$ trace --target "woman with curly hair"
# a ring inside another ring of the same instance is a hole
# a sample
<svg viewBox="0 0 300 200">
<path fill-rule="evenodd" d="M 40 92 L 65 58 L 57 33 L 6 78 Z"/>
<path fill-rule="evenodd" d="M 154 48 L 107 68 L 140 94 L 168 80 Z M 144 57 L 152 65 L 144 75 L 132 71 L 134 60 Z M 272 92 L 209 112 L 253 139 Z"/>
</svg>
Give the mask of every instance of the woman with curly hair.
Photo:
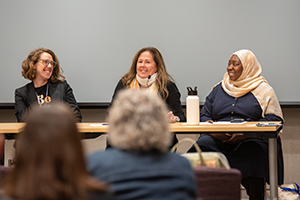
<svg viewBox="0 0 300 200">
<path fill-rule="evenodd" d="M 33 105 L 39 104 L 37 105 L 44 106 L 50 104 L 54 100 L 59 100 L 67 103 L 71 106 L 76 117 L 78 122 L 82 121 L 82 117 L 74 95 L 72 89 L 65 79 L 65 78 L 62 74 L 63 71 L 60 65 L 57 57 L 53 51 L 49 49 L 43 48 L 38 48 L 31 52 L 23 62 L 22 65 L 22 76 L 26 79 L 31 80 L 31 82 L 22 87 L 15 90 L 15 114 L 18 122 L 26 121 L 26 117 L 27 113 Z"/>
</svg>

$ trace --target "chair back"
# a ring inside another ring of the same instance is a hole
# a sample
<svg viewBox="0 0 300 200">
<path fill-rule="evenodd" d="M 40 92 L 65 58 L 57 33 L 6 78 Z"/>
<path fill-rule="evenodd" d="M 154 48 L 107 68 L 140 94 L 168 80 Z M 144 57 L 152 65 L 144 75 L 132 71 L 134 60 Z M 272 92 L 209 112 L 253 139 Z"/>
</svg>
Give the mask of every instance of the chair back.
<svg viewBox="0 0 300 200">
<path fill-rule="evenodd" d="M 240 186 L 241 180 L 241 172 L 236 169 L 215 168 L 202 166 L 193 167 L 196 176 L 197 186 L 197 200 L 240 200 L 241 192 Z"/>
</svg>

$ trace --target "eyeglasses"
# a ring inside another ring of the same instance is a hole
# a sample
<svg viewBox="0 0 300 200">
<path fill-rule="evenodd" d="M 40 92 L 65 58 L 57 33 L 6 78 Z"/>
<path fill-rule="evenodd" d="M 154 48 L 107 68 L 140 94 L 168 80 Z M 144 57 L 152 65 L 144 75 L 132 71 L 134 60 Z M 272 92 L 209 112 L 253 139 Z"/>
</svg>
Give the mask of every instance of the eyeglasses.
<svg viewBox="0 0 300 200">
<path fill-rule="evenodd" d="M 49 64 L 54 68 L 55 68 L 57 63 L 54 61 L 52 61 L 44 59 L 40 59 L 37 61 L 42 61 L 42 62 L 45 66 L 49 66 Z"/>
</svg>

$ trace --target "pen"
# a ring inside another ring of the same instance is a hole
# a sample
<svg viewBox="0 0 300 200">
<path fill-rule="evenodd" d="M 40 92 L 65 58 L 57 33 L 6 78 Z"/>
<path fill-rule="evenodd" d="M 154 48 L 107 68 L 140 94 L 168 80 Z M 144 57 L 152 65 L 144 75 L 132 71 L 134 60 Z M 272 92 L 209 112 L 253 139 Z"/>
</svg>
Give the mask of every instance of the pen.
<svg viewBox="0 0 300 200">
<path fill-rule="evenodd" d="M 281 124 L 273 123 L 257 123 L 256 126 L 278 126 Z"/>
</svg>

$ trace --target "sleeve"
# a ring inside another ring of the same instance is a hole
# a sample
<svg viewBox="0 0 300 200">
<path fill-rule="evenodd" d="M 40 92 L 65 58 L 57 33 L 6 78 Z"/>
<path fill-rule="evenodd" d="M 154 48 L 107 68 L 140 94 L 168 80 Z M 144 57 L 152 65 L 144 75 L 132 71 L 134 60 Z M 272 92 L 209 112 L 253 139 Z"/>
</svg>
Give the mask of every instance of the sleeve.
<svg viewBox="0 0 300 200">
<path fill-rule="evenodd" d="M 284 121 L 281 117 L 274 114 L 265 114 L 265 116 L 258 121 L 281 121 L 282 125 L 284 122 Z"/>
<path fill-rule="evenodd" d="M 114 100 L 116 97 L 116 96 L 120 90 L 124 89 L 125 87 L 125 86 L 122 81 L 123 80 L 119 80 L 119 81 L 115 89 L 112 97 L 111 104 L 112 104 Z"/>
<path fill-rule="evenodd" d="M 166 100 L 166 103 L 171 111 L 172 111 L 174 115 L 179 117 L 180 118 L 180 122 L 185 122 L 186 120 L 186 118 L 183 111 L 180 99 L 181 95 L 175 83 L 170 81 L 167 86 L 167 87 L 169 94 Z"/>
<path fill-rule="evenodd" d="M 24 122 L 25 120 L 25 116 L 26 116 L 29 105 L 24 94 L 22 92 L 22 88 L 15 90 L 15 115 L 17 119 L 17 122 Z"/>
<path fill-rule="evenodd" d="M 72 107 L 73 111 L 76 116 L 77 121 L 80 122 L 82 121 L 82 116 L 79 108 L 77 102 L 73 93 L 73 91 L 70 85 L 65 81 L 64 87 L 65 87 L 64 89 L 65 93 L 64 97 L 64 101 L 70 105 Z"/>
<path fill-rule="evenodd" d="M 213 114 L 212 116 L 213 109 L 212 105 L 214 101 L 215 97 L 216 89 L 215 87 L 211 92 L 206 98 L 205 102 L 201 110 L 200 115 L 200 120 L 201 122 L 205 122 L 209 120 L 213 120 Z"/>
</svg>

